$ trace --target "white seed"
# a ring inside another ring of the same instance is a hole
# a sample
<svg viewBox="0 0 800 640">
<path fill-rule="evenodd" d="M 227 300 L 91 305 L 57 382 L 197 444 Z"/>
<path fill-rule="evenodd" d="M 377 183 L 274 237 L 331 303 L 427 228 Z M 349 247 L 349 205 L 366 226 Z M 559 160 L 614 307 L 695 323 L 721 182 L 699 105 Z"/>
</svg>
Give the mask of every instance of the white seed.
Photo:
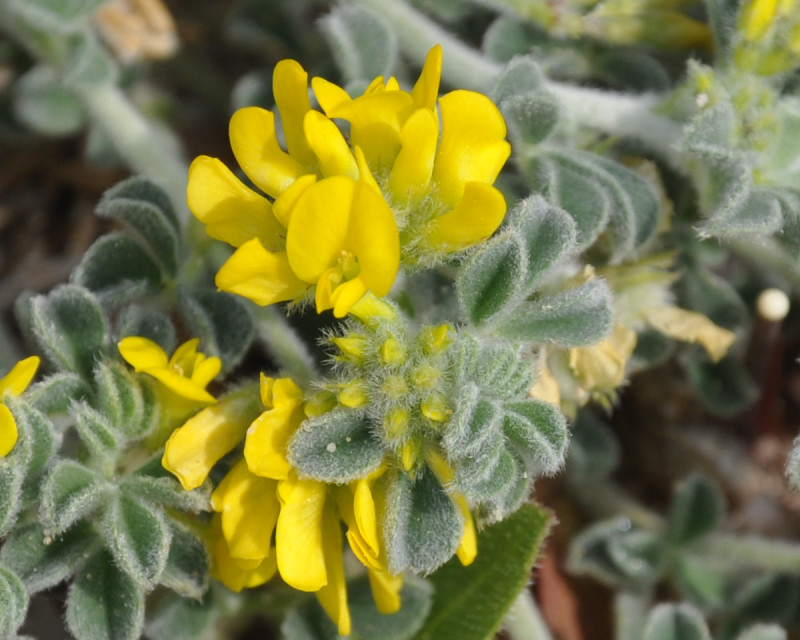
<svg viewBox="0 0 800 640">
<path fill-rule="evenodd" d="M 336 444 L 334 442 L 330 442 L 326 447 L 326 450 L 331 453 L 335 452 L 337 448 Z"/>
</svg>

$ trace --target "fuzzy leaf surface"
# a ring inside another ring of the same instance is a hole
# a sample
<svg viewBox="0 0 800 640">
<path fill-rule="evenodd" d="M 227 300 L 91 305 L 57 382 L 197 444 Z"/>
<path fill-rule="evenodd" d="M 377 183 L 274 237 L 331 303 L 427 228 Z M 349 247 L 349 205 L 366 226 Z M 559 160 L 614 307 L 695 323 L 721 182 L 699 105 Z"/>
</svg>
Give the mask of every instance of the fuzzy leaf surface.
<svg viewBox="0 0 800 640">
<path fill-rule="evenodd" d="M 340 484 L 363 477 L 378 468 L 384 456 L 384 448 L 381 442 L 372 436 L 368 418 L 365 413 L 345 408 L 340 408 L 314 418 L 304 421 L 290 441 L 289 450 L 289 461 L 303 474 L 318 480 Z"/>
<path fill-rule="evenodd" d="M 107 545 L 113 556 L 116 563 L 145 591 L 153 588 L 161 575 L 166 565 L 170 548 L 171 532 L 161 511 L 141 501 L 123 494 L 111 503 L 105 512 L 103 533 L 106 537 Z"/>
<path fill-rule="evenodd" d="M 86 517 L 95 511 L 107 498 L 112 488 L 101 476 L 76 461 L 64 460 L 56 463 L 44 481 L 41 491 L 40 518 L 46 528 L 56 533 L 61 533 L 67 530 L 78 520 Z"/>
<path fill-rule="evenodd" d="M 83 523 L 70 529 L 62 535 L 52 536 L 44 531 L 43 527 L 37 523 L 30 523 L 15 530 L 8 538 L 0 551 L 0 563 L 14 571 L 21 579 L 28 593 L 35 593 L 53 587 L 69 577 L 81 566 L 86 558 L 97 545 L 98 541 L 90 526 Z"/>
<path fill-rule="evenodd" d="M 141 590 L 129 575 L 118 568 L 108 551 L 100 551 L 88 562 L 69 589 L 66 604 L 66 617 L 68 628 L 77 640 L 138 640 L 142 631 L 144 620 L 144 595 Z"/>
<path fill-rule="evenodd" d="M 30 298 L 28 310 L 23 309 L 22 314 L 36 344 L 48 360 L 56 369 L 80 374 L 83 379 L 89 380 L 95 363 L 106 343 L 108 336 L 108 328 L 106 319 L 98 301 L 87 289 L 73 285 L 63 285 L 55 289 L 45 296 L 41 295 Z"/>
<path fill-rule="evenodd" d="M 144 245 L 159 264 L 165 277 L 172 277 L 177 273 L 180 243 L 178 234 L 177 219 L 168 197 L 159 187 L 145 178 L 136 176 L 116 185 L 104 193 L 96 208 L 96 213 L 102 217 L 113 218 L 123 223 Z"/>
<path fill-rule="evenodd" d="M 0 566 L 0 637 L 12 637 L 25 620 L 28 606 L 29 597 L 21 580 L 14 572 L 7 568 Z"/>
<path fill-rule="evenodd" d="M 399 573 L 407 569 L 422 574 L 430 573 L 446 562 L 456 552 L 463 530 L 463 523 L 461 517 L 453 503 L 431 471 L 424 466 L 412 481 L 407 474 L 398 472 L 387 493 L 386 508 L 385 540 L 390 571 Z"/>
<path fill-rule="evenodd" d="M 520 239 L 514 233 L 502 233 L 486 243 L 465 262 L 460 269 L 456 283 L 459 302 L 463 312 L 473 325 L 480 326 L 505 313 L 517 302 L 523 291 L 527 270 L 527 259 Z"/>
<path fill-rule="evenodd" d="M 555 295 L 525 302 L 517 307 L 513 314 L 497 322 L 494 329 L 498 334 L 508 339 L 544 343 L 552 343 L 567 347 L 587 345 L 600 340 L 610 331 L 612 324 L 611 295 L 609 287 L 603 280 L 595 279 L 582 285 Z"/>
<path fill-rule="evenodd" d="M 493 636 L 519 592 L 527 585 L 531 569 L 539 552 L 539 548 L 549 529 L 550 519 L 548 513 L 533 505 L 523 505 L 515 514 L 481 532 L 478 538 L 478 555 L 470 566 L 464 567 L 454 558 L 430 578 L 435 594 L 431 611 L 423 627 L 413 640 L 484 640 Z"/>
</svg>

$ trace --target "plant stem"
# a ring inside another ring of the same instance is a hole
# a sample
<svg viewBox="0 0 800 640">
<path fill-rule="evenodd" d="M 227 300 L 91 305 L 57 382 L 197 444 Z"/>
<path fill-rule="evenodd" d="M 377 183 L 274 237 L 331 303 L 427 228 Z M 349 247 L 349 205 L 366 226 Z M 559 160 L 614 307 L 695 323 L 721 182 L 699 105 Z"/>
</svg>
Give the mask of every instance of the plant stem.
<svg viewBox="0 0 800 640">
<path fill-rule="evenodd" d="M 554 640 L 538 608 L 530 590 L 526 587 L 520 592 L 505 619 L 504 628 L 512 640 Z"/>
<path fill-rule="evenodd" d="M 658 94 L 623 94 L 545 80 L 544 89 L 555 95 L 566 108 L 567 117 L 579 125 L 609 134 L 636 138 L 657 150 L 670 162 L 680 166 L 678 154 L 674 147 L 682 135 L 683 125 L 652 111 L 662 99 Z M 417 64 L 422 65 L 428 50 L 437 43 L 443 48 L 443 77 L 450 85 L 486 92 L 491 90 L 504 69 L 504 65 L 487 58 L 479 52 L 471 48 L 403 0 L 350 0 L 351 2 L 377 10 L 395 26 L 401 48 Z"/>
<path fill-rule="evenodd" d="M 279 367 L 299 383 L 309 382 L 317 377 L 316 366 L 308 348 L 282 314 L 273 307 L 266 307 L 256 312 L 256 324 L 258 335 L 276 361 Z"/>
<path fill-rule="evenodd" d="M 800 545 L 782 541 L 775 541 L 753 536 L 739 536 L 728 534 L 713 534 L 687 549 L 687 553 L 698 556 L 710 561 L 718 560 L 733 561 L 740 566 L 750 566 L 768 570 L 787 571 L 800 574 Z"/>
<path fill-rule="evenodd" d="M 649 593 L 636 593 L 624 590 L 616 593 L 614 597 L 615 629 L 615 640 L 640 640 L 645 624 L 651 599 Z"/>
<path fill-rule="evenodd" d="M 170 144 L 171 140 L 165 138 L 166 133 L 147 120 L 118 86 L 108 83 L 80 87 L 78 90 L 94 122 L 100 125 L 113 142 L 116 149 L 132 170 L 143 174 L 164 188 L 169 196 L 182 223 L 186 222 L 189 213 L 185 200 L 188 166 L 181 157 L 176 145 Z"/>
</svg>

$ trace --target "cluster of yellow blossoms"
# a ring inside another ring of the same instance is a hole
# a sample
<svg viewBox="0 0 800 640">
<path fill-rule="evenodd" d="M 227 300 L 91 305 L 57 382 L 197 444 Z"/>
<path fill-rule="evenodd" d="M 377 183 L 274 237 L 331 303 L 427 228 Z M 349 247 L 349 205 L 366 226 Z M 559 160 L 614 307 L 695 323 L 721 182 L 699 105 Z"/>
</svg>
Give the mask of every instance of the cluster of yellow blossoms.
<svg viewBox="0 0 800 640">
<path fill-rule="evenodd" d="M 273 91 L 288 151 L 280 147 L 273 112 L 256 107 L 240 108 L 230 121 L 231 146 L 241 169 L 261 194 L 242 183 L 220 160 L 201 155 L 190 166 L 187 200 L 190 210 L 204 223 L 208 234 L 237 248 L 217 274 L 218 288 L 244 296 L 261 305 L 302 300 L 313 291 L 318 312 L 332 308 L 335 317 L 344 317 L 368 291 L 381 298 L 390 291 L 401 263 L 410 266 L 435 264 L 444 255 L 470 247 L 491 235 L 505 217 L 506 203 L 501 193 L 492 185 L 510 153 L 505 124 L 499 111 L 485 95 L 459 89 L 437 99 L 441 72 L 441 49 L 438 45 L 429 52 L 423 70 L 411 93 L 401 90 L 396 79 L 376 78 L 361 96 L 352 98 L 341 88 L 318 77 L 310 82 L 322 111 L 311 108 L 306 71 L 294 60 L 280 61 L 274 70 Z M 349 141 L 333 121 L 342 120 L 349 124 Z"/>
<path fill-rule="evenodd" d="M 350 633 L 340 522 L 344 521 L 351 550 L 367 569 L 377 608 L 384 613 L 393 613 L 399 608 L 402 577 L 389 574 L 380 531 L 380 515 L 384 492 L 379 481 L 385 467 L 346 485 L 334 485 L 299 476 L 287 458 L 289 440 L 307 416 L 301 389 L 289 378 L 272 379 L 262 375 L 260 386 L 262 413 L 252 420 L 252 393 L 248 388 L 232 393 L 217 404 L 202 410 L 173 433 L 166 446 L 162 465 L 177 476 L 187 491 L 201 486 L 215 464 L 244 440 L 244 456 L 235 463 L 211 495 L 214 512 L 212 552 L 215 576 L 235 591 L 265 583 L 278 572 L 283 580 L 296 589 L 314 593 L 343 636 Z"/>
</svg>

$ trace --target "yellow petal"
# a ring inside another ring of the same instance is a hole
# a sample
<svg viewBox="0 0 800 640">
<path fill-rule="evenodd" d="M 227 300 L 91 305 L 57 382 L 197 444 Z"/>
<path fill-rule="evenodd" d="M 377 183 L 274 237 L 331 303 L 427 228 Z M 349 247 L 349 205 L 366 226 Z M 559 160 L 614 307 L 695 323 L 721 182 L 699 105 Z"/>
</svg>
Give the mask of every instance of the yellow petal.
<svg viewBox="0 0 800 640">
<path fill-rule="evenodd" d="M 125 338 L 118 343 L 118 348 L 124 360 L 133 367 L 136 372 L 141 372 L 157 368 L 166 368 L 168 365 L 168 359 L 166 354 L 162 348 L 156 343 L 146 338 L 135 336 L 131 336 Z"/>
<path fill-rule="evenodd" d="M 747 39 L 753 41 L 757 40 L 764 35 L 767 30 L 774 19 L 777 7 L 778 0 L 752 0 L 741 14 L 740 25 L 744 32 Z"/>
<path fill-rule="evenodd" d="M 288 442 L 296 430 L 303 418 L 302 404 L 297 402 L 292 404 L 288 403 L 263 412 L 252 424 L 247 433 L 244 450 L 244 456 L 252 473 L 266 478 L 281 479 L 287 478 L 291 467 L 287 459 Z"/>
<path fill-rule="evenodd" d="M 18 439 L 18 431 L 15 419 L 9 408 L 0 403 L 0 458 L 7 456 L 11 451 L 15 445 Z"/>
<path fill-rule="evenodd" d="M 232 394 L 215 405 L 202 410 L 173 432 L 166 444 L 162 463 L 165 469 L 176 475 L 186 490 L 191 490 L 201 485 L 214 465 L 241 441 L 251 421 L 253 400 L 249 391 Z"/>
<path fill-rule="evenodd" d="M 222 361 L 216 357 L 209 357 L 202 359 L 199 363 L 195 365 L 190 378 L 193 383 L 201 388 L 205 388 L 221 370 L 222 366 Z"/>
<path fill-rule="evenodd" d="M 30 384 L 35 375 L 40 363 L 40 358 L 37 356 L 31 356 L 16 363 L 8 373 L 2 378 L 0 378 L 0 396 L 7 393 L 13 396 L 20 396 Z"/>
<path fill-rule="evenodd" d="M 343 636 L 349 635 L 351 630 L 351 619 L 347 601 L 346 582 L 342 553 L 342 543 L 340 525 L 332 502 L 327 502 L 324 509 L 322 525 L 322 539 L 327 577 L 327 584 L 316 592 L 316 596 L 322 607 L 337 626 L 339 634 Z"/>
<path fill-rule="evenodd" d="M 392 210 L 381 196 L 366 184 L 360 182 L 355 187 L 353 195 L 351 220 L 348 232 L 348 245 L 358 258 L 360 266 L 360 276 L 368 288 L 379 298 L 388 294 L 393 284 L 398 271 L 400 258 L 399 235 Z"/>
<path fill-rule="evenodd" d="M 273 251 L 282 249 L 283 241 L 280 234 L 286 233 L 272 212 L 272 207 L 268 200 L 246 186 L 218 159 L 205 156 L 200 156 L 194 160 L 189 168 L 187 194 L 187 203 L 191 211 L 205 226 L 206 233 L 211 237 L 225 242 L 235 247 L 254 237 L 258 237 L 265 246 Z"/>
<path fill-rule="evenodd" d="M 379 538 L 375 502 L 373 498 L 372 491 L 370 484 L 366 479 L 360 479 L 354 483 L 353 494 L 353 508 L 355 523 L 359 532 L 364 540 L 369 546 L 377 557 L 380 553 L 381 546 Z"/>
<path fill-rule="evenodd" d="M 308 143 L 317 159 L 319 170 L 324 177 L 339 175 L 345 175 L 357 180 L 358 172 L 356 162 L 344 137 L 339 129 L 333 122 L 318 111 L 311 110 L 306 113 L 304 120 L 304 130 Z"/>
<path fill-rule="evenodd" d="M 653 328 L 670 337 L 687 342 L 698 342 L 715 362 L 721 359 L 725 355 L 735 339 L 735 334 L 715 324 L 703 314 L 669 306 L 649 307 L 644 311 L 645 319 Z"/>
<path fill-rule="evenodd" d="M 275 132 L 274 115 L 269 111 L 256 107 L 246 107 L 235 112 L 230 120 L 229 131 L 232 150 L 240 167 L 255 185 L 271 197 L 276 197 L 289 186 L 294 179 L 308 172 L 299 161 L 282 150 L 278 143 Z"/>
<path fill-rule="evenodd" d="M 287 235 L 287 252 L 290 265 L 297 277 L 307 282 L 315 283 L 326 270 L 335 265 L 345 247 L 351 212 L 351 206 L 356 183 L 350 178 L 343 176 L 336 176 L 321 180 L 304 191 L 294 207 Z"/>
<path fill-rule="evenodd" d="M 222 530 L 227 543 L 230 556 L 237 559 L 261 560 L 269 555 L 272 535 L 279 514 L 279 504 L 276 492 L 278 484 L 273 480 L 261 478 L 250 473 L 245 460 L 240 460 L 229 472 L 212 495 L 212 504 L 215 510 L 221 513 Z"/>
<path fill-rule="evenodd" d="M 301 480 L 293 477 L 278 482 L 278 495 L 281 505 L 276 532 L 276 551 L 278 567 L 282 578 L 291 586 L 302 591 L 317 591 L 328 584 L 328 579 L 324 551 L 323 516 L 327 492 L 326 485 L 312 480 Z"/>
<path fill-rule="evenodd" d="M 260 561 L 243 561 L 235 559 L 230 556 L 227 544 L 220 529 L 217 517 L 212 527 L 215 531 L 214 538 L 211 545 L 212 567 L 212 574 L 231 590 L 238 592 L 245 588 L 255 587 L 265 583 L 273 577 L 277 570 L 276 553 L 271 553 Z"/>
<path fill-rule="evenodd" d="M 316 182 L 317 178 L 315 174 L 307 174 L 298 178 L 287 188 L 281 194 L 275 201 L 273 205 L 273 213 L 283 226 L 282 239 L 284 246 L 285 244 L 286 228 L 288 228 L 293 208 L 301 194 L 310 186 Z"/>
<path fill-rule="evenodd" d="M 198 354 L 199 338 L 194 338 L 180 344 L 168 361 L 168 368 L 177 368 L 187 376 L 193 370 L 196 358 Z"/>
<path fill-rule="evenodd" d="M 488 97 L 471 91 L 457 90 L 447 94 L 439 100 L 441 115 L 441 140 L 435 159 L 433 180 L 439 187 L 439 200 L 453 207 L 461 200 L 465 184 L 471 182 L 493 183 L 510 153 L 510 146 L 505 140 L 506 128 L 502 115 Z"/>
<path fill-rule="evenodd" d="M 345 90 L 323 78 L 319 77 L 314 77 L 311 81 L 311 85 L 318 102 L 325 113 L 330 116 L 331 112 L 352 100 Z"/>
<path fill-rule="evenodd" d="M 403 575 L 392 576 L 387 570 L 368 570 L 368 576 L 374 601 L 379 612 L 385 615 L 389 615 L 395 613 L 400 609 L 401 603 L 400 593 L 403 583 Z"/>
<path fill-rule="evenodd" d="M 263 306 L 282 301 L 302 298 L 308 288 L 308 284 L 299 279 L 291 269 L 286 252 L 269 252 L 263 247 L 258 239 L 254 238 L 239 247 L 220 269 L 216 277 L 216 284 L 222 290 L 243 296 Z"/>
<path fill-rule="evenodd" d="M 274 407 L 282 407 L 286 405 L 290 405 L 294 407 L 298 401 L 302 400 L 303 393 L 300 387 L 290 378 L 280 378 L 275 380 L 272 386 L 272 402 Z"/>
<path fill-rule="evenodd" d="M 313 164 L 313 155 L 305 138 L 303 123 L 305 115 L 311 108 L 308 92 L 308 75 L 298 62 L 288 59 L 279 61 L 275 68 L 273 74 L 273 92 L 280 115 L 289 153 L 307 167 Z"/>
<path fill-rule="evenodd" d="M 411 94 L 415 108 L 422 108 L 435 109 L 438 93 L 441 74 L 442 62 L 442 50 L 441 45 L 437 44 L 429 50 L 423 68 L 419 77 L 412 90 Z"/>
<path fill-rule="evenodd" d="M 367 184 L 380 194 L 382 192 L 369 167 L 364 154 L 360 147 L 356 146 L 353 150 L 357 165 L 359 174 L 358 178 L 360 182 Z"/>
<path fill-rule="evenodd" d="M 166 368 L 162 369 L 152 369 L 145 372 L 160 382 L 170 391 L 182 398 L 200 403 L 212 403 L 216 402 L 216 398 L 191 380 L 176 372 Z"/>
<path fill-rule="evenodd" d="M 368 288 L 363 278 L 359 277 L 339 285 L 332 293 L 330 297 L 330 304 L 333 309 L 333 315 L 337 318 L 344 318 L 350 310 L 367 292 Z M 317 310 L 321 311 L 318 305 Z"/>
<path fill-rule="evenodd" d="M 456 554 L 462 565 L 467 566 L 473 562 L 477 554 L 477 536 L 473 518 L 466 501 L 463 495 L 450 496 L 453 502 L 462 516 L 464 523 L 464 531 L 458 548 Z"/>
<path fill-rule="evenodd" d="M 434 219 L 429 227 L 427 238 L 429 244 L 442 252 L 455 252 L 474 245 L 488 238 L 500 225 L 505 215 L 506 205 L 503 195 L 491 185 L 479 182 L 469 182 L 463 187 L 463 196 L 454 209 Z"/>
<path fill-rule="evenodd" d="M 561 399 L 560 389 L 556 380 L 547 366 L 543 364 L 533 385 L 530 389 L 528 395 L 531 397 L 559 406 Z"/>
<path fill-rule="evenodd" d="M 417 200 L 426 192 L 431 178 L 438 141 L 438 120 L 433 109 L 422 108 L 415 111 L 407 120 L 400 133 L 400 150 L 393 164 L 389 185 L 391 192 L 399 203 L 406 203 Z"/>
<path fill-rule="evenodd" d="M 340 105 L 328 115 L 333 118 L 341 118 L 351 123 L 350 136 L 352 144 L 361 148 L 373 170 L 377 171 L 385 167 L 391 167 L 400 145 L 399 135 L 403 125 L 413 109 L 413 103 L 410 95 L 402 91 L 383 91 L 379 93 L 367 94 L 349 102 Z"/>
</svg>

